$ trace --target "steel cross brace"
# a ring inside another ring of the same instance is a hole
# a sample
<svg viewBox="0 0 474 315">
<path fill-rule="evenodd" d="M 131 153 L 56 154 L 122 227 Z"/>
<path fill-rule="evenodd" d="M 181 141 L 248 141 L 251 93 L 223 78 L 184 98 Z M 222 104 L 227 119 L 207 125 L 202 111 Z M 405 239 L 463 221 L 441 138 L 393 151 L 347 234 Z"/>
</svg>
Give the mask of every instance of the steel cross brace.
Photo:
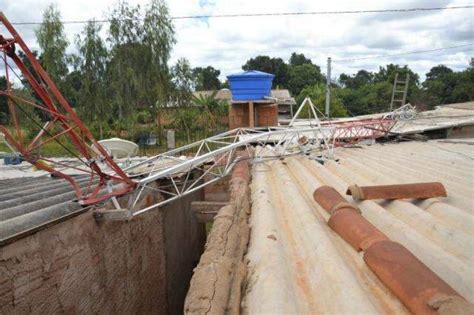
<svg viewBox="0 0 474 315">
<path fill-rule="evenodd" d="M 234 166 L 239 160 L 235 154 L 237 150 L 244 149 L 252 152 L 252 161 L 262 161 L 269 156 L 262 155 L 269 150 L 273 159 L 281 158 L 289 154 L 308 153 L 315 148 L 328 155 L 333 148 L 325 144 L 329 142 L 324 139 L 324 134 L 330 134 L 330 132 L 322 133 L 319 127 L 295 128 L 270 127 L 258 129 L 241 128 L 232 130 L 188 145 L 153 157 L 124 169 L 132 177 L 143 177 L 139 179 L 135 178 L 138 184 L 137 189 L 130 200 L 129 207 L 133 217 L 153 209 L 159 207 L 211 184 L 230 173 Z M 167 198 L 142 209 L 134 209 L 146 189 L 162 193 Z M 168 189 L 153 187 L 153 183 L 165 180 L 169 182 Z M 182 159 L 175 156 L 189 152 L 194 149 L 195 153 L 191 158 Z M 147 164 L 149 169 L 145 172 L 139 168 L 147 168 Z M 195 177 L 196 171 L 201 173 Z M 160 169 L 160 164 L 165 166 Z"/>
<path fill-rule="evenodd" d="M 0 131 L 11 146 L 23 156 L 21 157 L 38 168 L 65 179 L 71 183 L 81 204 L 87 205 L 106 200 L 111 197 L 121 195 L 133 190 L 136 184 L 112 159 L 107 152 L 95 139 L 90 131 L 84 124 L 50 77 L 28 47 L 19 34 L 5 16 L 0 11 L 0 21 L 9 33 L 10 39 L 0 35 L 0 58 L 4 59 L 7 82 L 7 89 L 0 92 L 0 97 L 7 97 L 10 112 L 16 132 L 12 134 L 9 129 L 0 125 Z M 59 169 L 60 165 L 53 161 L 46 163 L 46 159 L 38 155 L 35 151 L 53 140 L 59 142 L 59 138 L 66 139 L 66 143 L 71 143 L 74 147 L 68 150 L 76 155 L 78 160 L 86 166 L 77 170 L 91 175 L 91 182 L 98 182 L 97 186 L 81 189 L 74 178 L 64 173 Z M 50 121 L 40 128 L 38 135 L 29 143 L 24 143 L 20 127 L 18 122 L 14 104 L 18 106 L 20 102 L 40 110 L 46 115 L 50 117 Z M 9 72 L 16 74 L 14 68 L 19 69 L 23 77 L 41 101 L 40 105 L 13 94 L 9 80 Z M 102 190 L 110 182 L 123 184 L 120 189 L 99 195 Z M 17 48 L 21 48 L 30 64 L 29 68 L 16 53 Z M 50 137 L 46 140 L 40 141 L 46 135 Z M 103 162 L 103 166 L 99 165 L 99 161 Z M 100 181 L 92 181 L 98 177 Z M 92 150 L 92 145 L 97 152 Z"/>
</svg>

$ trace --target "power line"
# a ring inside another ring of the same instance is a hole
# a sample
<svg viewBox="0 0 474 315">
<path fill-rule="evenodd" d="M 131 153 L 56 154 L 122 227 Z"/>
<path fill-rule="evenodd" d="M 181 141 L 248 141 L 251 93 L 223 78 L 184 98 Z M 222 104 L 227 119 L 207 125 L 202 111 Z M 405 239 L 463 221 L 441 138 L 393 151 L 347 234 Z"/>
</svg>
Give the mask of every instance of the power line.
<svg viewBox="0 0 474 315">
<path fill-rule="evenodd" d="M 286 12 L 264 13 L 251 13 L 229 14 L 203 15 L 175 16 L 169 18 L 173 20 L 198 19 L 221 18 L 257 17 L 295 16 L 314 15 L 328 15 L 351 14 L 389 13 L 399 13 L 420 12 L 433 11 L 450 10 L 469 9 L 474 8 L 471 4 L 466 6 L 435 7 L 425 8 L 390 9 L 368 10 L 356 10 L 334 11 L 319 11 L 297 12 Z M 100 20 L 70 20 L 62 21 L 63 24 L 81 24 L 90 22 L 101 23 L 108 23 L 112 21 L 111 19 L 104 19 Z M 12 22 L 13 25 L 38 25 L 42 22 Z M 143 20 L 143 18 L 132 19 L 135 20 Z M 120 21 L 126 21 L 130 19 L 124 19 Z"/>
<path fill-rule="evenodd" d="M 387 57 L 401 56 L 414 54 L 425 53 L 447 50 L 457 48 L 472 46 L 474 45 L 474 43 L 468 43 L 470 44 L 465 44 L 461 45 L 446 47 L 439 48 L 427 50 L 415 51 L 408 52 L 395 54 L 389 54 L 373 56 L 362 57 L 347 59 L 333 60 L 333 62 L 337 62 L 339 63 L 356 61 L 360 60 L 375 59 Z"/>
</svg>

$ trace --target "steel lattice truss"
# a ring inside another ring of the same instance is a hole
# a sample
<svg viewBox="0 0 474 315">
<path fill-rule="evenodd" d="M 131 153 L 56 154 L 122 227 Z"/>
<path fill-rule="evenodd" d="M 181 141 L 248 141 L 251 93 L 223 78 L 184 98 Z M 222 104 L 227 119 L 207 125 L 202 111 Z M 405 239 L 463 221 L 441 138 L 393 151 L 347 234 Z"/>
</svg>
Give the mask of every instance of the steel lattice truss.
<svg viewBox="0 0 474 315">
<path fill-rule="evenodd" d="M 374 139 L 386 135 L 394 125 L 395 121 L 388 119 L 374 119 L 331 124 L 321 124 L 317 118 L 315 123 L 308 127 L 273 127 L 252 129 L 248 128 L 235 129 L 150 158 L 124 170 L 138 183 L 137 188 L 129 202 L 128 209 L 136 216 L 163 205 L 211 184 L 229 174 L 239 159 L 236 155 L 236 151 L 244 149 L 248 151 L 248 155 L 253 162 L 261 162 L 267 159 L 277 159 L 292 155 L 299 154 L 319 153 L 319 160 L 333 159 L 333 147 L 352 144 L 365 139 Z M 164 200 L 142 209 L 135 209 L 145 190 L 151 190 L 159 192 L 164 196 Z M 156 187 L 156 183 L 164 180 L 168 183 L 165 190 L 164 186 Z"/>
<path fill-rule="evenodd" d="M 368 119 L 344 122 L 332 123 L 334 128 L 331 137 L 335 146 L 342 146 L 350 144 L 354 144 L 367 139 L 376 139 L 387 135 L 396 123 L 396 121 L 388 118 L 381 119 Z"/>
<path fill-rule="evenodd" d="M 396 122 L 391 118 L 331 122 L 333 121 L 319 122 L 316 108 L 309 98 L 305 99 L 288 127 L 275 127 L 251 129 L 243 128 L 229 131 L 150 158 L 144 161 L 125 169 L 120 168 L 112 159 L 107 151 L 96 141 L 91 133 L 81 120 L 8 20 L 0 12 L 0 22 L 7 29 L 9 37 L 0 36 L 0 58 L 4 60 L 7 83 L 6 90 L 0 91 L 0 95 L 7 98 L 13 129 L 0 125 L 0 131 L 11 146 L 21 154 L 22 158 L 39 168 L 69 181 L 73 187 L 80 203 L 84 205 L 97 204 L 111 199 L 117 209 L 121 207 L 115 197 L 124 195 L 128 193 L 132 194 L 128 208 L 135 216 L 165 204 L 202 188 L 229 174 L 238 159 L 235 154 L 237 150 L 245 149 L 249 151 L 249 157 L 255 162 L 263 161 L 268 158 L 281 158 L 285 156 L 319 151 L 321 159 L 331 158 L 333 147 L 370 138 L 374 139 L 387 134 Z M 39 127 L 39 133 L 29 143 L 24 139 L 15 109 L 20 109 L 27 115 L 22 106 L 32 106 L 50 120 Z M 76 157 L 82 166 L 66 164 L 46 158 L 38 154 L 38 149 L 55 140 Z M 10 82 L 10 75 L 16 75 L 19 80 L 24 80 L 34 93 L 35 101 L 14 94 Z M 145 190 L 153 190 L 161 193 L 163 200 L 143 209 L 136 209 Z M 89 184 L 85 188 L 81 188 L 73 177 L 63 172 L 65 168 L 89 174 L 90 178 Z M 297 127 L 293 124 L 305 106 L 313 117 L 308 127 Z M 26 65 L 16 52 L 17 48 L 21 49 L 30 65 Z M 21 71 L 22 78 L 16 71 Z"/>
<path fill-rule="evenodd" d="M 7 84 L 6 90 L 0 90 L 0 96 L 7 98 L 10 116 L 14 129 L 14 131 L 0 124 L 0 132 L 4 134 L 6 140 L 24 159 L 38 168 L 68 181 L 73 187 L 80 203 L 85 205 L 92 204 L 109 199 L 110 197 L 122 195 L 134 189 L 136 185 L 112 159 L 108 153 L 95 139 L 90 131 L 83 123 L 65 98 L 18 33 L 4 15 L 0 11 L 0 22 L 6 29 L 9 34 L 5 37 L 0 34 L 0 58 L 3 59 Z M 76 156 L 81 166 L 66 165 L 60 162 L 46 158 L 38 153 L 39 149 L 52 141 L 56 142 L 71 154 Z M 38 134 L 30 141 L 25 140 L 20 127 L 16 110 L 21 110 L 25 116 L 30 119 L 29 124 L 36 124 L 39 130 Z M 32 90 L 34 99 L 28 99 L 14 93 L 10 81 L 12 75 L 16 75 L 18 80 L 25 80 L 25 86 L 29 86 Z M 74 177 L 62 172 L 66 168 L 72 168 L 79 172 L 88 174 L 90 178 L 89 185 L 82 189 Z M 23 108 L 30 106 L 49 120 L 45 123 L 39 123 Z M 121 183 L 120 188 L 113 191 L 107 188 L 113 184 Z M 18 48 L 24 53 L 25 61 L 17 54 Z M 21 77 L 16 71 L 21 71 Z"/>
<path fill-rule="evenodd" d="M 249 129 L 245 128 L 235 129 L 150 158 L 124 170 L 139 183 L 130 201 L 128 208 L 136 216 L 200 189 L 216 181 L 229 174 L 233 167 L 240 159 L 235 155 L 237 150 L 247 150 L 252 160 L 258 162 L 270 158 L 267 152 L 271 152 L 271 159 L 280 158 L 294 154 L 301 154 L 319 151 L 322 159 L 330 157 L 332 149 L 320 128 L 311 127 L 305 128 L 289 128 L 272 127 L 268 128 Z M 152 190 L 162 193 L 165 199 L 143 209 L 135 209 L 145 190 Z M 155 184 L 164 180 L 169 183 L 165 189 L 161 186 L 157 188 Z M 192 156 L 188 156 L 191 151 L 195 152 Z M 326 134 L 330 133 L 329 129 Z"/>
</svg>

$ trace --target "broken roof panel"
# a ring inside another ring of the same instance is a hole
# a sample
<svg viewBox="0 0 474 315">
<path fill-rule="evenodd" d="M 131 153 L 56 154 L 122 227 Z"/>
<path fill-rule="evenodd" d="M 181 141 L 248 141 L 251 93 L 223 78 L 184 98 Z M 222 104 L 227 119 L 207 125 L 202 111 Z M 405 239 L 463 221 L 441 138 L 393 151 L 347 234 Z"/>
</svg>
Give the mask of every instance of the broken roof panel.
<svg viewBox="0 0 474 315">
<path fill-rule="evenodd" d="M 426 131 L 444 129 L 455 127 L 459 127 L 471 125 L 474 125 L 474 102 L 463 103 L 440 106 L 433 110 L 418 113 L 414 120 L 398 121 L 391 132 L 402 134 L 406 134 L 421 133 Z"/>
<path fill-rule="evenodd" d="M 244 307 L 249 313 L 328 313 L 332 314 L 355 313 L 407 313 L 405 306 L 384 286 L 363 261 L 362 256 L 326 225 L 330 215 L 314 201 L 312 195 L 315 189 L 323 185 L 331 185 L 343 195 L 349 185 L 373 185 L 439 181 L 447 187 L 448 197 L 440 199 L 380 201 L 368 200 L 356 202 L 365 217 L 392 240 L 402 244 L 439 276 L 469 301 L 474 302 L 474 272 L 471 267 L 474 259 L 474 204 L 471 199 L 474 194 L 474 155 L 471 142 L 450 143 L 441 141 L 429 141 L 335 149 L 335 154 L 339 161 L 331 161 L 322 165 L 310 158 L 301 156 L 255 164 L 253 168 L 252 193 L 251 237 L 247 256 L 249 269 Z M 354 202 L 350 196 L 346 196 L 347 201 Z"/>
</svg>

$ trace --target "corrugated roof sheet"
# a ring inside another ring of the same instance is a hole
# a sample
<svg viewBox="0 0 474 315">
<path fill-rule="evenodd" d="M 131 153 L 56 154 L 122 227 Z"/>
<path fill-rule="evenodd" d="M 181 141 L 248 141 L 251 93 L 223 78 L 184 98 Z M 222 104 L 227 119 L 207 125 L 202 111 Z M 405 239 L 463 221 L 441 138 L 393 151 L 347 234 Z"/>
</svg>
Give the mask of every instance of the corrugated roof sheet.
<svg viewBox="0 0 474 315">
<path fill-rule="evenodd" d="M 71 185 L 65 179 L 54 178 L 42 176 L 34 178 L 19 178 L 0 180 L 0 246 L 1 246 L 38 228 L 81 212 L 87 210 L 74 201 L 76 195 Z M 78 182 L 81 187 L 87 185 L 89 180 L 89 176 L 84 176 L 78 178 Z"/>
<path fill-rule="evenodd" d="M 428 181 L 441 181 L 447 189 L 449 197 L 419 201 L 412 200 L 382 201 L 364 201 L 357 203 L 365 217 L 391 239 L 402 244 L 452 287 L 472 303 L 474 299 L 474 229 L 473 204 L 474 186 L 474 147 L 469 142 L 453 143 L 442 141 L 430 141 L 368 146 L 353 148 L 341 148 L 334 150 L 339 161 L 331 161 L 322 165 L 309 157 L 298 156 L 255 164 L 253 168 L 251 189 L 252 193 L 251 235 L 247 257 L 248 261 L 248 284 L 243 303 L 245 310 L 251 313 L 328 313 L 332 314 L 407 313 L 405 306 L 384 286 L 363 261 L 363 253 L 356 251 L 326 225 L 330 215 L 314 201 L 312 195 L 315 189 L 322 185 L 331 185 L 344 195 L 349 184 L 367 185 L 409 183 Z M 347 201 L 354 202 L 350 196 L 346 196 Z"/>
<path fill-rule="evenodd" d="M 467 102 L 463 103 L 460 103 L 438 106 L 435 109 L 421 112 L 418 112 L 415 118 L 411 120 L 399 120 L 390 131 L 395 134 L 411 134 L 422 133 L 426 131 L 445 129 L 448 129 L 453 127 L 470 126 L 474 125 L 474 102 Z M 333 122 L 354 122 L 366 119 L 376 119 L 384 117 L 390 113 L 378 113 L 353 117 L 335 118 Z M 312 120 L 304 119 L 299 119 L 294 122 L 294 126 L 306 126 L 310 124 Z M 280 124 L 288 124 L 290 120 L 280 120 Z"/>
<path fill-rule="evenodd" d="M 465 102 L 467 103 L 462 103 L 440 106 L 433 110 L 418 113 L 415 119 L 404 121 L 398 121 L 397 123 L 391 131 L 395 133 L 406 134 L 420 133 L 425 131 L 443 129 L 460 126 L 474 125 L 474 102 Z"/>
</svg>

